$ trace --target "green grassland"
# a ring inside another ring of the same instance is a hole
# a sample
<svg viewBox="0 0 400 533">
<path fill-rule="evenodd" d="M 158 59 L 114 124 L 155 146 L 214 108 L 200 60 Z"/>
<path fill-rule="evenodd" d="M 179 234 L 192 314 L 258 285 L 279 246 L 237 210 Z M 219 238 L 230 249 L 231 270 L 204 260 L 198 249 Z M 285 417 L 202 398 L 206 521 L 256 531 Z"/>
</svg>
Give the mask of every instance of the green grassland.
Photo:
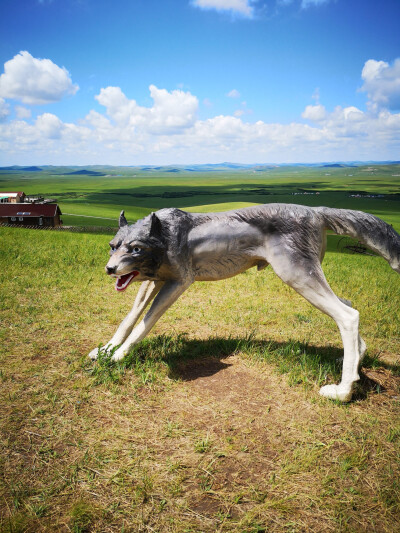
<svg viewBox="0 0 400 533">
<path fill-rule="evenodd" d="M 86 357 L 90 349 L 108 340 L 132 303 L 135 286 L 120 295 L 103 272 L 108 256 L 107 235 L 22 229 L 1 227 L 0 234 L 0 529 L 1 533 L 84 532 L 248 533 L 273 532 L 355 532 L 376 531 L 390 533 L 399 530 L 400 503 L 400 278 L 382 258 L 327 252 L 323 268 L 333 289 L 360 310 L 361 333 L 369 347 L 355 401 L 343 406 L 318 396 L 319 386 L 340 379 L 341 341 L 335 324 L 281 282 L 269 268 L 259 273 L 254 269 L 234 278 L 214 283 L 195 283 L 162 318 L 148 337 L 121 363 L 111 363 L 107 356 L 94 363 Z M 1 184 L 3 190 L 11 188 L 60 196 L 63 211 L 98 214 L 111 189 L 110 180 L 96 177 L 57 182 L 58 178 L 38 176 L 30 181 Z M 219 176 L 214 175 L 194 187 L 224 192 L 206 198 L 214 203 L 267 200 L 268 196 L 242 192 L 272 182 L 270 177 Z M 115 192 L 123 184 L 125 191 L 190 191 L 190 178 L 173 176 L 173 185 L 164 177 L 116 178 Z M 205 195 L 178 198 L 124 199 L 128 216 L 166 205 L 205 206 Z M 346 201 L 346 192 L 337 192 L 341 178 L 343 191 L 349 179 L 336 176 L 318 196 Z M 378 205 L 361 198 L 398 226 L 398 203 L 391 199 Z M 372 190 L 396 191 L 398 186 L 388 175 L 364 185 Z M 117 216 L 124 194 L 116 192 L 103 208 L 107 216 Z M 275 182 L 282 189 L 301 185 L 290 174 Z M 303 176 L 308 188 L 323 178 Z M 291 200 L 320 200 L 317 196 L 300 195 Z M 271 197 L 290 198 L 287 193 Z"/>
<path fill-rule="evenodd" d="M 129 220 L 133 221 L 157 209 L 172 206 L 193 211 L 222 210 L 260 203 L 279 202 L 296 203 L 365 210 L 381 217 L 400 231 L 400 164 L 345 167 L 304 167 L 300 166 L 276 167 L 260 167 L 199 171 L 190 171 L 183 168 L 164 168 L 144 170 L 140 168 L 91 167 L 91 170 L 56 167 L 46 167 L 40 171 L 0 170 L 0 190 L 22 190 L 27 194 L 53 198 L 60 204 L 65 225 L 86 225 L 109 226 L 115 225 L 121 208 L 125 210 Z"/>
</svg>

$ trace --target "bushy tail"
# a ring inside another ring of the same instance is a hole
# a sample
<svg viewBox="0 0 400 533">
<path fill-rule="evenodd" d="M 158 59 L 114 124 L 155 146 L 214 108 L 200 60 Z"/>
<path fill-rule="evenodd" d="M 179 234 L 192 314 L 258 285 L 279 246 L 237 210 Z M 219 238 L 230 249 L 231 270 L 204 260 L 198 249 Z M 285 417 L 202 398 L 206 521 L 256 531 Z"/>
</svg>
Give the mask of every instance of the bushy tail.
<svg viewBox="0 0 400 533">
<path fill-rule="evenodd" d="M 317 209 L 323 217 L 327 228 L 340 235 L 347 235 L 360 241 L 372 250 L 380 255 L 387 260 L 391 267 L 400 274 L 400 235 L 388 224 L 379 218 L 373 215 L 359 211 L 321 207 Z"/>
</svg>

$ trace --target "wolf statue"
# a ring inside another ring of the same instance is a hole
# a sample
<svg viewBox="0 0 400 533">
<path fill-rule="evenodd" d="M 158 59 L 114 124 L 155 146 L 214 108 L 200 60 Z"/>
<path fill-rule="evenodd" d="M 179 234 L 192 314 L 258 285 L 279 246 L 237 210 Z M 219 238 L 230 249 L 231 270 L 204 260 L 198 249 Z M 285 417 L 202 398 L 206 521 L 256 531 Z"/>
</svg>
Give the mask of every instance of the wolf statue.
<svg viewBox="0 0 400 533">
<path fill-rule="evenodd" d="M 320 390 L 321 396 L 345 402 L 351 399 L 354 382 L 360 378 L 357 371 L 367 346 L 359 334 L 359 314 L 348 301 L 336 296 L 326 281 L 321 265 L 326 247 L 326 230 L 355 238 L 385 258 L 393 269 L 400 274 L 400 237 L 391 226 L 373 215 L 358 211 L 285 204 L 268 204 L 219 213 L 190 213 L 174 208 L 162 209 L 129 226 L 122 210 L 119 220 L 119 230 L 111 242 L 110 258 L 105 268 L 108 275 L 116 279 L 116 291 L 124 291 L 133 280 L 142 282 L 132 308 L 106 347 L 114 350 L 113 360 L 121 360 L 134 345 L 143 339 L 162 315 L 194 281 L 212 281 L 232 277 L 252 267 L 262 270 L 269 264 L 278 276 L 317 308 L 334 319 L 340 331 L 344 347 L 344 356 L 341 383 L 323 386 Z M 141 314 L 154 297 L 154 301 L 142 320 L 134 327 Z M 95 348 L 89 355 L 93 360 L 97 357 L 99 349 Z"/>
</svg>

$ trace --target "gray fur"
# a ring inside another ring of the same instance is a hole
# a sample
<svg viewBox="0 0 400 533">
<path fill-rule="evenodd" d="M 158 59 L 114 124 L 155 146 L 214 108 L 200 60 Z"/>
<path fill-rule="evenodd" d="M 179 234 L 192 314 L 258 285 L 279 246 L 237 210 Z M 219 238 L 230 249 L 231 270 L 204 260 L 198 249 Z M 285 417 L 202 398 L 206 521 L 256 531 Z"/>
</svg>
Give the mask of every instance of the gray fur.
<svg viewBox="0 0 400 533">
<path fill-rule="evenodd" d="M 386 259 L 395 271 L 400 272 L 400 237 L 387 223 L 372 215 L 357 211 L 284 204 L 268 204 L 220 213 L 189 213 L 173 208 L 159 211 L 129 226 L 122 211 L 119 220 L 120 229 L 110 243 L 112 249 L 106 272 L 120 280 L 130 277 L 143 282 L 132 309 L 107 346 L 117 347 L 113 359 L 121 359 L 133 345 L 145 337 L 158 319 L 194 281 L 214 281 L 234 276 L 252 267 L 256 267 L 260 270 L 270 264 L 278 276 L 315 306 L 335 320 L 340 330 L 344 346 L 344 357 L 342 381 L 339 385 L 329 385 L 321 388 L 321 395 L 347 402 L 351 397 L 354 381 L 359 380 L 358 367 L 365 350 L 365 344 L 358 333 L 358 313 L 347 300 L 341 300 L 331 290 L 320 267 L 324 255 L 327 229 L 359 239 Z M 143 310 L 155 296 L 151 308 L 138 325 L 133 327 Z M 97 357 L 98 349 L 89 353 L 92 358 Z"/>
</svg>

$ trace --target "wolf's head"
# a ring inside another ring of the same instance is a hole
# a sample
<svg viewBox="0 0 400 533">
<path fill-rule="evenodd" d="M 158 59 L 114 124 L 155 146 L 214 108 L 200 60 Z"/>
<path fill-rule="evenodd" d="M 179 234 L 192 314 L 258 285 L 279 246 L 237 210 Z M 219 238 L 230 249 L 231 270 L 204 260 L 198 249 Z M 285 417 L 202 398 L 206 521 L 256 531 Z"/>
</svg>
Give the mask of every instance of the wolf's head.
<svg viewBox="0 0 400 533">
<path fill-rule="evenodd" d="M 119 229 L 116 235 L 109 243 L 111 248 L 110 255 L 110 259 L 105 267 L 107 274 L 116 278 L 116 290 L 121 291 L 125 290 L 132 281 L 142 281 L 152 279 L 157 279 L 157 272 L 163 259 L 166 247 L 163 239 L 161 223 L 157 215 L 153 213 L 145 218 L 138 221 L 134 225 L 129 225 L 122 210 L 119 219 Z"/>
</svg>

